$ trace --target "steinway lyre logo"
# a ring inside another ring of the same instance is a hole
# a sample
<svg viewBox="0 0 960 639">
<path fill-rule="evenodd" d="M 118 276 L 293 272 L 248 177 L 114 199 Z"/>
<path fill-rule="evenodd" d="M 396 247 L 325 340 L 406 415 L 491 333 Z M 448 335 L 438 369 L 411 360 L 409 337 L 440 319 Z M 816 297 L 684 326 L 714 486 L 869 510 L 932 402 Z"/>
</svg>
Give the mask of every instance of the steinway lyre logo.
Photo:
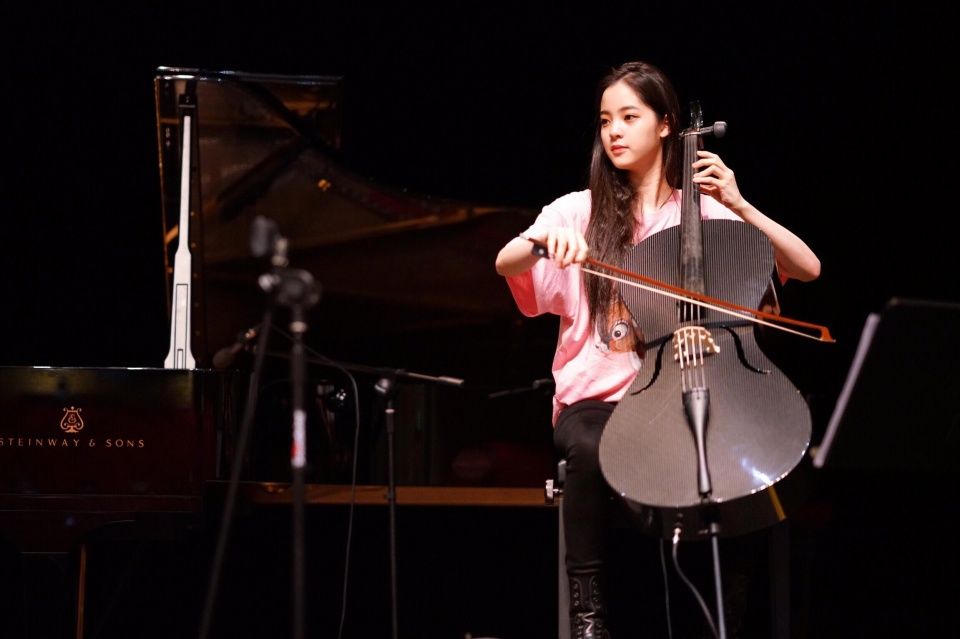
<svg viewBox="0 0 960 639">
<path fill-rule="evenodd" d="M 60 423 L 60 428 L 66 433 L 77 433 L 84 428 L 84 423 L 79 413 L 83 410 L 72 406 L 71 407 L 63 409 L 64 415 Z"/>
</svg>

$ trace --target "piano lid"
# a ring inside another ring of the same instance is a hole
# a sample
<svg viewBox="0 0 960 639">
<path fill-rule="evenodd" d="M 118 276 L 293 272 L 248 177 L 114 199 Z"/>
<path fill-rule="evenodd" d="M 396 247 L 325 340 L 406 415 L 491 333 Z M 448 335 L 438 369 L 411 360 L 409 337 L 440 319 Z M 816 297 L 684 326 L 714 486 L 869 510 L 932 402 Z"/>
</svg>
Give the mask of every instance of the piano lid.
<svg viewBox="0 0 960 639">
<path fill-rule="evenodd" d="M 364 337 L 402 333 L 408 326 L 470 324 L 518 316 L 505 284 L 494 272 L 493 261 L 499 247 L 533 220 L 533 211 L 418 195 L 362 177 L 344 166 L 341 158 L 342 78 L 337 76 L 288 76 L 160 67 L 154 77 L 167 268 L 170 274 L 177 243 L 180 196 L 180 99 L 188 93 L 194 97 L 196 130 L 191 239 L 194 276 L 194 352 L 199 366 L 208 364 L 213 351 L 232 342 L 236 332 L 259 321 L 265 301 L 255 282 L 265 265 L 251 257 L 249 237 L 252 220 L 260 214 L 276 221 L 282 234 L 290 240 L 290 266 L 310 270 L 324 291 L 319 311 L 327 330 L 350 331 L 360 314 L 367 316 L 363 324 Z"/>
</svg>

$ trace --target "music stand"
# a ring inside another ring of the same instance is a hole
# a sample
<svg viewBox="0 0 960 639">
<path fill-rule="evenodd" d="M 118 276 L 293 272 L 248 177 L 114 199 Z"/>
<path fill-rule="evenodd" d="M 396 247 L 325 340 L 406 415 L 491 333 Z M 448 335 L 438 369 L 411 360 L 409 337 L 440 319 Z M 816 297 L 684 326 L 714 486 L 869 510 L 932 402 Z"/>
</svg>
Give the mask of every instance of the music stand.
<svg viewBox="0 0 960 639">
<path fill-rule="evenodd" d="M 960 364 L 956 355 L 960 325 L 960 304 L 892 298 L 880 313 L 873 313 L 868 316 L 850 369 L 823 439 L 814 456 L 813 466 L 841 469 L 911 471 L 957 474 L 960 449 Z"/>
</svg>

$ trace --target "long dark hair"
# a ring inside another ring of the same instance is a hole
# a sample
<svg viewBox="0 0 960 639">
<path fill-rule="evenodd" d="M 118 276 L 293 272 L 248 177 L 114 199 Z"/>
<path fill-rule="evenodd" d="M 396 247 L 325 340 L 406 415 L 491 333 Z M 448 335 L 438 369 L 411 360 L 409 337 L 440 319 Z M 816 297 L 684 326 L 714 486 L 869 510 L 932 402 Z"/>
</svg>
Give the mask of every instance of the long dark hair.
<svg viewBox="0 0 960 639">
<path fill-rule="evenodd" d="M 585 236 L 593 258 L 603 262 L 616 264 L 622 260 L 635 235 L 636 225 L 634 215 L 637 193 L 630 181 L 628 172 L 616 168 L 608 158 L 601 142 L 599 117 L 596 122 L 590 171 L 589 186 L 591 193 L 591 216 Z M 611 70 L 599 83 L 596 105 L 606 89 L 620 81 L 624 82 L 662 119 L 666 117 L 670 127 L 669 135 L 662 139 L 665 177 L 669 186 L 679 188 L 682 177 L 678 97 L 671 83 L 661 70 L 651 64 L 637 61 L 625 63 Z M 584 280 L 592 321 L 598 327 L 615 299 L 613 281 L 583 273 Z"/>
</svg>

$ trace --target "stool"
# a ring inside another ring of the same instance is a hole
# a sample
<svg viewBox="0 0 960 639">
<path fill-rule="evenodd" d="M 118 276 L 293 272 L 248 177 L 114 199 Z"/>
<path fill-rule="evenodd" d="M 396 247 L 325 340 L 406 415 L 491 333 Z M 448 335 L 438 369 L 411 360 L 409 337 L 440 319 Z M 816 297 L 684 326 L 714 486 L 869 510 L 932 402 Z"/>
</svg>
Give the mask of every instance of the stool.
<svg viewBox="0 0 960 639">
<path fill-rule="evenodd" d="M 558 513 L 558 616 L 558 639 L 570 639 L 569 598 L 569 586 L 565 566 L 565 555 L 566 551 L 565 544 L 562 496 L 566 472 L 566 460 L 560 460 L 557 465 L 557 474 L 555 479 L 547 479 L 545 483 L 545 500 L 547 504 L 556 505 Z"/>
</svg>

